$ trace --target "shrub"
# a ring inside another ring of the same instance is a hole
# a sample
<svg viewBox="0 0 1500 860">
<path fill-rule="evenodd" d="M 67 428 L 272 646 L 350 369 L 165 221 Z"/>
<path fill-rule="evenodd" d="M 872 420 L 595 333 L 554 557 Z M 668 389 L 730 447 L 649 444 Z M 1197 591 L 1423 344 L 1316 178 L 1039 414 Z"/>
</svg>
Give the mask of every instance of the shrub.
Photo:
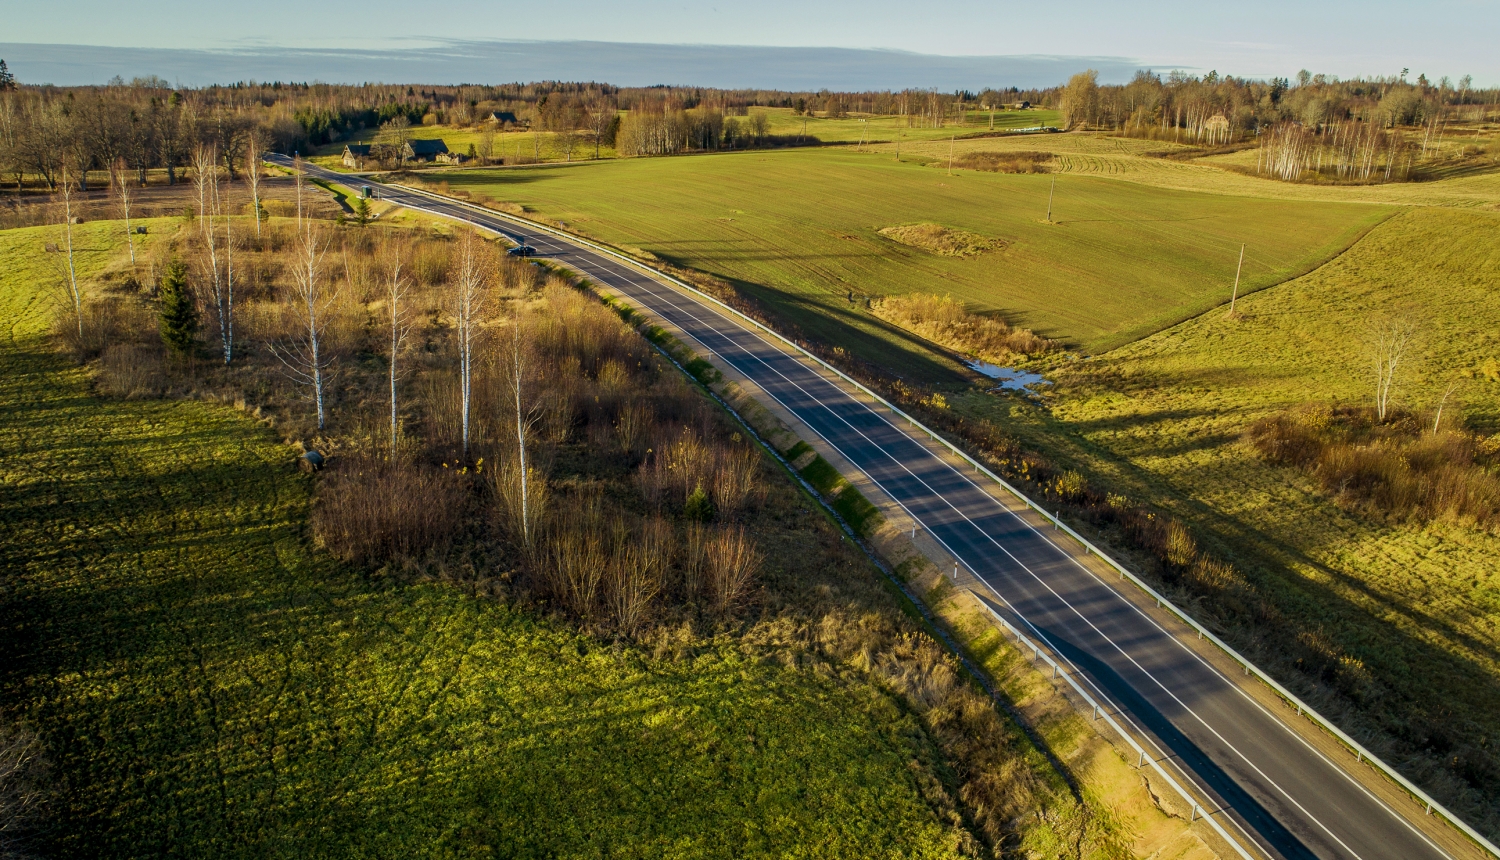
<svg viewBox="0 0 1500 860">
<path fill-rule="evenodd" d="M 887 227 L 876 230 L 879 234 L 901 244 L 925 250 L 941 256 L 958 257 L 974 256 L 1004 247 L 1007 243 L 1003 241 L 964 230 L 928 223 Z"/>
<path fill-rule="evenodd" d="M 24 728 L 0 724 L 0 857 L 20 859 L 31 855 L 21 851 L 16 838 L 31 829 L 47 800 L 50 769 L 41 741 L 34 733 Z"/>
<path fill-rule="evenodd" d="M 704 544 L 705 581 L 711 606 L 719 615 L 729 615 L 741 606 L 746 600 L 763 558 L 742 527 L 726 527 L 716 531 Z"/>
<path fill-rule="evenodd" d="M 722 516 L 731 517 L 741 510 L 750 498 L 759 488 L 758 478 L 760 467 L 760 454 L 755 448 L 745 446 L 719 450 L 711 484 L 713 505 Z"/>
<path fill-rule="evenodd" d="M 107 345 L 102 354 L 99 366 L 98 384 L 101 392 L 114 396 L 128 399 L 158 396 L 166 387 L 161 348 L 129 343 Z"/>
<path fill-rule="evenodd" d="M 1433 434 L 1427 421 L 1401 414 L 1383 422 L 1377 421 L 1372 409 L 1310 407 L 1259 420 L 1248 430 L 1249 441 L 1262 458 L 1273 464 L 1296 468 L 1314 477 L 1324 490 L 1345 506 L 1359 507 L 1398 519 L 1428 521 L 1442 517 L 1490 528 L 1500 519 L 1500 479 L 1490 471 L 1500 460 L 1483 439 L 1460 430 L 1445 429 Z"/>
<path fill-rule="evenodd" d="M 374 566 L 399 558 L 417 558 L 428 552 L 446 550 L 459 526 L 466 492 L 460 475 L 403 457 L 362 452 L 339 458 L 322 480 L 312 518 L 317 539 L 336 556 L 347 561 Z"/>
<path fill-rule="evenodd" d="M 961 154 L 955 158 L 953 166 L 973 170 L 1014 174 L 1041 173 L 1050 172 L 1050 166 L 1055 159 L 1055 154 L 1037 151 L 975 151 Z"/>
<path fill-rule="evenodd" d="M 877 298 L 870 303 L 871 310 L 878 317 L 940 344 L 986 361 L 1002 363 L 1012 360 L 1016 356 L 1034 355 L 1054 351 L 1059 345 L 1026 329 L 1014 329 L 1000 319 L 969 313 L 961 303 L 951 297 L 925 293 L 913 293 L 905 295 Z"/>
</svg>

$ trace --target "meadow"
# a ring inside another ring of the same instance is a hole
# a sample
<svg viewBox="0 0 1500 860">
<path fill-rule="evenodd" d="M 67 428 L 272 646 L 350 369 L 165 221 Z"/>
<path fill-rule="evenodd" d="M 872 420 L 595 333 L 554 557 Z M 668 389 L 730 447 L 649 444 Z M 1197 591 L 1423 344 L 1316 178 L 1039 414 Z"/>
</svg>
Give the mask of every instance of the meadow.
<svg viewBox="0 0 1500 860">
<path fill-rule="evenodd" d="M 591 237 L 727 280 L 805 333 L 924 381 L 954 381 L 951 362 L 865 311 L 864 299 L 915 291 L 950 294 L 976 312 L 1002 315 L 1006 322 L 1090 353 L 1103 351 L 1180 321 L 1229 298 L 1241 243 L 1248 245 L 1240 289 L 1251 292 L 1317 267 L 1390 213 L 1388 209 L 1358 205 L 1255 200 L 1173 191 L 1091 177 L 1058 177 L 1051 224 L 1045 220 L 1054 177 L 946 170 L 929 158 L 842 150 L 752 152 L 722 155 L 622 160 L 576 166 L 442 172 L 451 186 L 515 204 Z M 970 257 L 947 257 L 903 245 L 879 233 L 882 228 L 930 222 L 995 240 L 995 250 Z M 1046 139 L 1029 135 L 1021 143 L 1034 147 Z"/>
<path fill-rule="evenodd" d="M 939 140 L 1025 128 L 1056 125 L 1061 119 L 1057 111 L 1045 109 L 995 111 L 992 123 L 990 112 L 969 112 L 962 123 L 941 127 L 909 127 L 903 117 L 850 115 L 836 118 L 814 115 L 795 115 L 790 108 L 751 108 L 766 113 L 770 135 L 780 137 L 803 136 L 823 144 L 850 144 L 874 146 L 882 142 Z M 526 164 L 534 161 L 551 162 L 583 161 L 594 158 L 596 150 L 590 136 L 580 133 L 570 154 L 561 136 L 553 131 L 503 130 L 490 126 L 494 158 L 503 158 L 507 164 Z M 443 139 L 452 152 L 467 153 L 469 145 L 479 146 L 486 132 L 485 124 L 471 126 L 433 125 L 411 126 L 410 133 L 414 139 Z M 311 155 L 318 163 L 331 168 L 344 170 L 340 156 L 348 143 L 371 143 L 380 140 L 380 129 L 363 129 L 346 139 L 320 147 Z M 597 151 L 600 158 L 615 158 L 617 154 L 612 145 L 602 144 Z"/>
<path fill-rule="evenodd" d="M 0 717 L 38 732 L 51 760 L 55 793 L 30 846 L 52 857 L 247 856 L 951 856 L 971 839 L 943 800 L 952 778 L 927 722 L 870 677 L 786 644 L 789 620 L 770 619 L 749 636 L 664 634 L 654 648 L 604 640 L 446 580 L 365 574 L 315 548 L 307 523 L 314 481 L 293 468 L 298 451 L 245 411 L 208 400 L 105 399 L 92 393 L 90 375 L 50 342 L 58 255 L 39 250 L 61 231 L 53 226 L 0 233 L 0 314 L 8 335 L 0 347 L 0 517 L 1 629 L 7 656 L 0 669 Z M 836 599 L 873 635 L 875 619 L 899 616 L 870 569 L 828 523 L 783 502 L 790 523 L 772 537 L 819 572 L 812 580 L 773 569 L 767 575 Z M 75 229 L 84 279 L 118 265 L 123 237 L 117 222 L 94 222 Z M 142 253 L 173 235 L 172 219 L 157 219 Z"/>
</svg>

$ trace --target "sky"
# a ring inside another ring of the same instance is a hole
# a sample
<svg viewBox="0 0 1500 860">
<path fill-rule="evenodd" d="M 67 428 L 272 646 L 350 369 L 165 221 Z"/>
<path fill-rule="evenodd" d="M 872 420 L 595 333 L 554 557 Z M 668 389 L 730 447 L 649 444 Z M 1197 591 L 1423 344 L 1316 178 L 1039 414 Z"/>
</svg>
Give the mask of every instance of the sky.
<svg viewBox="0 0 1500 860">
<path fill-rule="evenodd" d="M 1106 80 L 1127 77 L 1134 68 L 1212 70 L 1247 77 L 1293 76 L 1301 68 L 1347 77 L 1425 73 L 1432 79 L 1472 74 L 1476 85 L 1500 84 L 1500 3 L 1495 0 L 1427 0 L 1423 3 L 1267 0 L 1245 3 L 1164 0 L 1143 4 L 1104 0 L 1060 0 L 1047 4 L 992 0 L 953 0 L 938 6 L 891 0 L 758 0 L 754 2 L 658 0 L 446 0 L 429 4 L 376 0 L 337 4 L 266 0 L 250 4 L 205 4 L 200 0 L 142 0 L 127 4 L 97 0 L 2 1 L 0 52 L 23 82 L 74 84 L 96 75 L 157 75 L 191 84 L 256 77 L 236 71 L 277 70 L 272 79 L 345 81 L 498 82 L 547 78 L 598 79 L 624 85 L 691 83 L 715 86 L 790 86 L 804 75 L 843 78 L 802 85 L 844 88 L 919 86 L 972 87 L 1060 82 L 1071 68 L 1098 67 Z M 846 49 L 818 60 L 816 48 Z M 79 51 L 76 45 L 138 50 Z"/>
</svg>

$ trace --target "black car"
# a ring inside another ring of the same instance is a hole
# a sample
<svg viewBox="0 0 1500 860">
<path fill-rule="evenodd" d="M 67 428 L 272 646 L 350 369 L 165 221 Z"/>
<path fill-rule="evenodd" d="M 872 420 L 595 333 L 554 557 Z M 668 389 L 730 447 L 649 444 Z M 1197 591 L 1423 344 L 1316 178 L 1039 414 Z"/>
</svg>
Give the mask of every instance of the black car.
<svg viewBox="0 0 1500 860">
<path fill-rule="evenodd" d="M 515 247 L 508 249 L 507 254 L 511 256 L 524 257 L 530 257 L 536 255 L 537 249 L 524 243 L 524 241 Z"/>
</svg>

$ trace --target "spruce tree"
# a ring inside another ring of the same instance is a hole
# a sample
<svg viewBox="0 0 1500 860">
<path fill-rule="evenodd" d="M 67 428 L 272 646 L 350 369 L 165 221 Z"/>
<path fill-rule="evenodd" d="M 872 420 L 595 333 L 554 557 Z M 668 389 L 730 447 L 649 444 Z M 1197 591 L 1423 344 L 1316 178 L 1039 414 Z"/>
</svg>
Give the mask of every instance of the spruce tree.
<svg viewBox="0 0 1500 860">
<path fill-rule="evenodd" d="M 17 88 L 14 74 L 9 71 L 5 60 L 0 59 L 0 91 L 4 91 L 13 90 Z"/>
<path fill-rule="evenodd" d="M 165 268 L 160 283 L 160 330 L 163 341 L 169 349 L 178 354 L 185 354 L 192 349 L 198 325 L 197 310 L 188 285 L 186 265 L 179 259 L 174 258 Z"/>
</svg>

